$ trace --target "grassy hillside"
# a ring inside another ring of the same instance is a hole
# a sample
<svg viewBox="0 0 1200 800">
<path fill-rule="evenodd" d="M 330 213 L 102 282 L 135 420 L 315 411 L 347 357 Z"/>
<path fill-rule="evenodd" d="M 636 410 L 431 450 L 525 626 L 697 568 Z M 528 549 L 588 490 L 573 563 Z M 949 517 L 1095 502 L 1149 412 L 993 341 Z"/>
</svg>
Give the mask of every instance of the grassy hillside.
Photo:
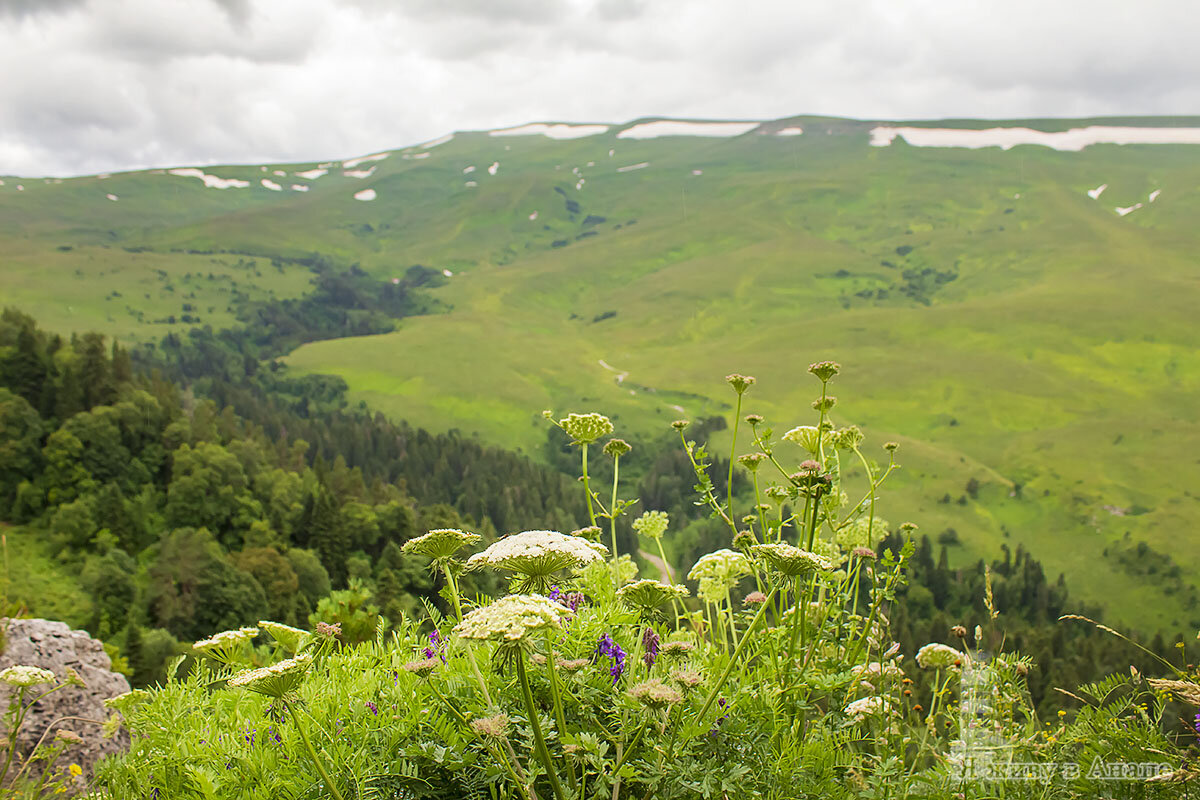
<svg viewBox="0 0 1200 800">
<path fill-rule="evenodd" d="M 1008 151 L 868 146 L 869 122 L 796 117 L 735 138 L 618 139 L 617 131 L 573 140 L 471 133 L 352 167 L 370 176 L 295 176 L 318 165 L 207 167 L 204 172 L 251 182 L 246 189 L 208 189 L 196 178 L 146 173 L 0 186 L 0 291 L 52 328 L 105 330 L 132 339 L 185 328 L 183 302 L 200 309 L 201 324 L 228 325 L 234 288 L 248 296 L 293 296 L 306 290 L 308 271 L 285 260 L 318 252 L 386 279 L 419 262 L 453 273 L 438 296 L 454 308 L 444 315 L 406 319 L 391 335 L 312 343 L 287 359 L 299 371 L 337 373 L 349 382 L 354 398 L 433 430 L 459 428 L 536 454 L 546 435 L 541 409 L 610 412 L 631 442 L 676 418 L 728 411 L 724 374 L 737 370 L 760 378 L 747 404 L 784 428 L 797 423 L 812 398 L 805 365 L 825 357 L 845 364 L 838 421 L 859 423 L 875 441 L 898 439 L 905 468 L 888 505 L 935 536 L 953 528 L 952 564 L 1022 543 L 1051 569 L 1066 571 L 1075 597 L 1105 606 L 1112 619 L 1148 627 L 1200 625 L 1190 587 L 1200 575 L 1199 426 L 1193 413 L 1200 381 L 1194 308 L 1200 292 L 1200 145 L 1097 145 L 1076 153 L 1026 145 Z M 1086 120 L 1077 124 L 1199 125 L 1198 119 Z M 1076 122 L 1024 120 L 1013 124 L 1060 131 Z M 1006 123 L 971 121 L 938 126 L 989 127 Z M 805 128 L 800 136 L 771 135 L 793 124 Z M 1144 205 L 1123 217 L 1114 208 Z M 1098 200 L 1086 192 L 1107 183 Z"/>
</svg>

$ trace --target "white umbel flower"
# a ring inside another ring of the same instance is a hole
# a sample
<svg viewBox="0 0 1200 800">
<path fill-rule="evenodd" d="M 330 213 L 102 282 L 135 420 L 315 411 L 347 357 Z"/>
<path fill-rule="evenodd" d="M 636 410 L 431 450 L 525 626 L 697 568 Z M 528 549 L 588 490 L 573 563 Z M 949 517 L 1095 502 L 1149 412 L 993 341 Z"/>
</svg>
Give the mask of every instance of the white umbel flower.
<svg viewBox="0 0 1200 800">
<path fill-rule="evenodd" d="M 511 535 L 499 540 L 483 551 L 470 557 L 467 562 L 469 570 L 485 567 L 512 572 L 527 577 L 526 583 L 532 586 L 540 584 L 548 576 L 562 569 L 578 567 L 605 558 L 609 552 L 605 546 L 579 536 L 567 535 L 556 531 L 534 530 Z"/>
<path fill-rule="evenodd" d="M 752 570 L 750 562 L 743 554 L 727 549 L 722 549 L 701 556 L 693 566 L 688 575 L 689 579 L 699 582 L 698 595 L 706 602 L 716 602 L 724 597 L 726 592 L 735 585 L 741 577 L 751 574 Z"/>
<path fill-rule="evenodd" d="M 284 649 L 290 653 L 297 653 L 311 636 L 309 632 L 298 628 L 274 621 L 260 620 L 257 627 L 266 632 Z"/>
<path fill-rule="evenodd" d="M 277 699 L 283 697 L 299 688 L 313 660 L 311 654 L 303 654 L 269 666 L 241 672 L 229 679 L 228 686 L 242 688 Z"/>
<path fill-rule="evenodd" d="M 804 550 L 787 543 L 780 542 L 753 545 L 751 550 L 764 559 L 770 567 L 788 576 L 792 577 L 809 574 L 818 571 L 828 571 L 834 569 L 834 563 L 821 555 Z"/>
<path fill-rule="evenodd" d="M 34 666 L 20 665 L 15 665 L 0 671 L 0 682 L 19 688 L 27 688 L 37 685 L 55 683 L 56 677 L 52 671 Z"/>
<path fill-rule="evenodd" d="M 646 511 L 638 518 L 632 522 L 632 526 L 638 534 L 656 540 L 661 538 L 668 528 L 669 522 L 668 513 L 661 511 Z"/>
<path fill-rule="evenodd" d="M 650 612 L 669 603 L 686 598 L 690 593 L 686 586 L 665 583 L 652 579 L 642 579 L 621 587 L 617 592 L 617 597 L 631 607 Z"/>
<path fill-rule="evenodd" d="M 844 713 L 851 718 L 860 722 L 867 717 L 885 714 L 891 712 L 891 707 L 885 698 L 878 696 L 869 696 L 852 702 L 844 708 Z"/>
<path fill-rule="evenodd" d="M 866 664 L 859 664 L 852 667 L 850 671 L 856 678 L 865 679 L 871 679 L 879 677 L 903 677 L 903 672 L 895 663 L 889 663 L 873 662 Z"/>
<path fill-rule="evenodd" d="M 217 661 L 228 664 L 238 662 L 244 646 L 259 634 L 258 627 L 243 627 L 238 629 L 220 632 L 206 639 L 198 641 L 193 644 L 193 649 Z"/>
<path fill-rule="evenodd" d="M 402 547 L 402 552 L 426 556 L 438 561 L 447 559 L 463 547 L 478 543 L 482 539 L 479 534 L 464 531 L 457 529 L 434 529 L 421 536 L 408 540 Z"/>
<path fill-rule="evenodd" d="M 821 435 L 817 428 L 812 426 L 798 426 L 788 431 L 782 435 L 782 439 L 795 443 L 814 455 L 819 453 L 821 443 L 831 443 L 830 438 L 828 434 Z"/>
<path fill-rule="evenodd" d="M 531 634 L 548 629 L 560 630 L 563 621 L 571 615 L 571 610 L 541 595 L 510 595 L 469 613 L 454 629 L 454 633 L 463 638 L 496 641 L 506 644 L 518 644 L 524 642 Z"/>
<path fill-rule="evenodd" d="M 959 666 L 966 660 L 966 656 L 955 648 L 939 643 L 931 643 L 921 647 L 917 654 L 916 661 L 922 668 L 947 668 Z"/>
</svg>

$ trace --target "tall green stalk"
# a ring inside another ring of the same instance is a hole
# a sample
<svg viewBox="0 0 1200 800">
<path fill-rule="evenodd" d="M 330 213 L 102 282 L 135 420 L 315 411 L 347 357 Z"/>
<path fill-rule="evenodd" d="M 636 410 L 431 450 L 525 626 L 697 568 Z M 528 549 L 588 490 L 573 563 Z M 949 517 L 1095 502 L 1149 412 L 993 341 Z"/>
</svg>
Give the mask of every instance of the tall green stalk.
<svg viewBox="0 0 1200 800">
<path fill-rule="evenodd" d="M 346 800 L 341 792 L 331 779 L 321 759 L 312 744 L 292 704 L 286 698 L 281 698 L 285 707 L 294 720 L 296 728 L 318 772 L 331 794 L 338 800 Z"/>
<path fill-rule="evenodd" d="M 586 499 L 590 525 L 596 527 L 596 520 L 593 505 L 590 487 L 588 469 L 588 443 L 581 444 L 582 462 L 582 476 Z"/>
<path fill-rule="evenodd" d="M 557 775 L 552 758 L 546 745 L 530 687 L 525 662 L 525 656 L 523 652 L 519 652 L 516 659 L 519 681 L 534 738 L 535 750 L 546 771 L 557 800 L 565 800 L 565 796 Z"/>
<path fill-rule="evenodd" d="M 609 507 L 610 525 L 612 544 L 613 563 L 616 564 L 618 556 L 616 523 L 617 513 L 617 498 L 620 456 L 616 456 L 613 460 L 613 467 L 614 471 L 613 476 L 611 502 Z"/>
</svg>

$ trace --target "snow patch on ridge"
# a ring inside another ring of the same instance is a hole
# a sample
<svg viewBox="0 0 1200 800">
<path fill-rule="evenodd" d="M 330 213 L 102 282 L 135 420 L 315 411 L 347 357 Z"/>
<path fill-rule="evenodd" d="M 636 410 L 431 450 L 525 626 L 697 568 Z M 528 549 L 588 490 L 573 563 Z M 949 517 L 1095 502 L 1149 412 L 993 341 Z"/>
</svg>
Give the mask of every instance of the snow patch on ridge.
<svg viewBox="0 0 1200 800">
<path fill-rule="evenodd" d="M 250 182 L 233 178 L 224 179 L 214 175 L 204 173 L 201 169 L 193 168 L 168 169 L 168 174 L 184 177 L 193 177 L 201 179 L 206 187 L 219 189 L 236 188 L 245 188 L 250 186 Z"/>
<path fill-rule="evenodd" d="M 114 202 L 119 200 L 119 198 L 116 194 L 109 193 L 105 195 L 107 199 Z"/>
<path fill-rule="evenodd" d="M 1115 210 L 1119 216 L 1124 216 L 1134 211 L 1143 207 L 1143 203 L 1138 203 L 1129 207 L 1116 207 Z"/>
<path fill-rule="evenodd" d="M 623 173 L 643 169 L 649 166 L 650 162 L 641 162 L 639 163 L 617 168 L 617 173 Z"/>
<path fill-rule="evenodd" d="M 1095 144 L 1200 144 L 1200 128 L 1092 126 L 1055 132 L 1049 132 L 1020 127 L 1013 128 L 961 129 L 879 126 L 870 130 L 870 145 L 875 146 L 887 146 L 900 136 L 911 146 L 926 147 L 957 147 L 970 148 L 999 147 L 1004 150 L 1020 145 L 1039 145 L 1062 151 L 1078 151 Z"/>
<path fill-rule="evenodd" d="M 363 156 L 348 160 L 342 161 L 342 167 L 346 169 L 352 169 L 362 164 L 374 161 L 379 161 L 387 158 L 390 153 L 384 152 Z"/>
<path fill-rule="evenodd" d="M 1161 190 L 1156 189 L 1149 194 L 1148 199 L 1149 202 L 1153 203 L 1161 193 Z"/>
<path fill-rule="evenodd" d="M 309 191 L 310 187 L 306 185 L 294 184 L 289 187 L 294 191 L 306 192 Z"/>
<path fill-rule="evenodd" d="M 298 177 L 310 180 L 314 180 L 328 173 L 328 169 L 322 168 L 317 168 L 309 170 L 293 173 Z"/>
<path fill-rule="evenodd" d="M 343 170 L 343 176 L 361 179 L 368 178 L 375 172 L 377 165 L 365 170 Z"/>
<path fill-rule="evenodd" d="M 801 126 L 791 126 L 779 130 L 775 132 L 775 136 L 793 136 L 800 135 L 804 132 Z"/>
<path fill-rule="evenodd" d="M 609 130 L 610 125 L 590 124 L 577 125 L 563 124 L 533 123 L 516 127 L 489 131 L 489 136 L 541 135 L 549 138 L 561 140 L 579 138 L 601 134 Z"/>
<path fill-rule="evenodd" d="M 1094 189 L 1087 190 L 1088 196 L 1093 199 L 1098 199 L 1103 192 L 1107 189 L 1107 183 L 1101 185 Z"/>
<path fill-rule="evenodd" d="M 447 134 L 447 135 L 437 138 L 416 146 L 416 149 L 430 149 L 452 141 L 454 137 L 454 134 Z"/>
<path fill-rule="evenodd" d="M 275 182 L 265 178 L 260 181 L 262 186 L 272 191 L 276 191 L 277 192 L 282 191 L 282 186 Z"/>
<path fill-rule="evenodd" d="M 646 139 L 667 136 L 736 137 L 745 133 L 759 126 L 760 122 L 692 122 L 673 120 L 661 120 L 652 122 L 637 124 L 618 133 L 617 139 Z"/>
<path fill-rule="evenodd" d="M 376 199 L 377 195 L 376 191 L 373 189 L 366 189 L 358 192 L 353 195 L 354 199 L 361 201 L 372 201 Z"/>
</svg>

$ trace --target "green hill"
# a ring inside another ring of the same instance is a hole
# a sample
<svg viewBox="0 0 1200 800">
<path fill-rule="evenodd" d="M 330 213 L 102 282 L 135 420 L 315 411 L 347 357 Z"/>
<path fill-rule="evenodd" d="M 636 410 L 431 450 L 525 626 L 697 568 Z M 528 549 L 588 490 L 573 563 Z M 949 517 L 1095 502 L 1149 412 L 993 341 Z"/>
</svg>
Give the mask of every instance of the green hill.
<svg viewBox="0 0 1200 800">
<path fill-rule="evenodd" d="M 233 325 L 240 303 L 305 294 L 314 252 L 386 280 L 419 263 L 451 273 L 437 295 L 449 313 L 405 319 L 388 335 L 309 343 L 287 357 L 296 371 L 340 374 L 357 400 L 431 430 L 458 428 L 537 455 L 546 438 L 541 409 L 609 412 L 631 442 L 675 419 L 729 411 L 722 375 L 736 370 L 760 378 L 746 405 L 783 429 L 799 422 L 812 397 L 805 366 L 823 357 L 842 361 L 848 402 L 834 417 L 864 426 L 875 441 L 898 439 L 904 468 L 888 507 L 950 543 L 950 564 L 966 564 L 1004 544 L 1023 544 L 1050 569 L 1066 571 L 1074 597 L 1105 606 L 1110 619 L 1150 627 L 1200 626 L 1194 584 L 1200 573 L 1196 399 L 1200 380 L 1195 311 L 1200 292 L 1200 145 L 1097 144 L 1075 152 L 1039 146 L 974 149 L 869 144 L 873 122 L 799 116 L 768 123 L 737 137 L 623 138 L 631 123 L 575 139 L 475 132 L 357 164 L 204 167 L 203 173 L 248 182 L 246 188 L 210 188 L 199 178 L 152 171 L 54 181 L 6 178 L 0 190 L 0 294 L 53 330 L 102 330 L 128 341 L 152 341 L 192 325 Z M 1200 128 L 1197 118 L 921 122 L 896 125 L 969 129 L 1024 126 L 1052 132 L 1085 125 Z"/>
</svg>

